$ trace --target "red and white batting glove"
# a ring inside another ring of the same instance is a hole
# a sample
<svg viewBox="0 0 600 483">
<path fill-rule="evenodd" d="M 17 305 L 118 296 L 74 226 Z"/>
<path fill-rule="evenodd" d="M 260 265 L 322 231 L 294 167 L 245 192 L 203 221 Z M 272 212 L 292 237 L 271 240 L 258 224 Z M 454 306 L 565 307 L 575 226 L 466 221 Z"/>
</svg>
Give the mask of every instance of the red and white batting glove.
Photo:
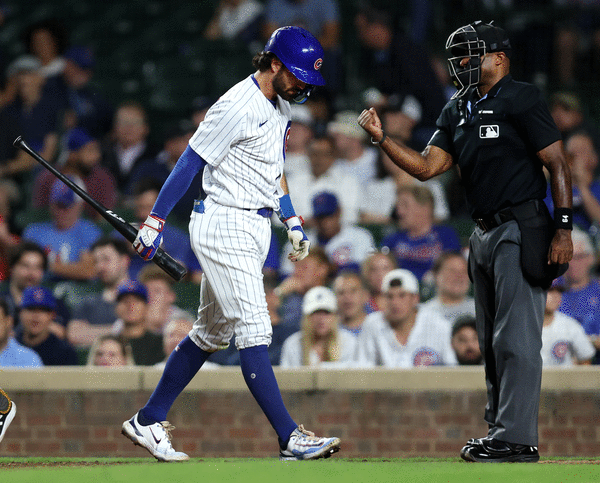
<svg viewBox="0 0 600 483">
<path fill-rule="evenodd" d="M 288 238 L 292 246 L 292 252 L 288 254 L 288 259 L 294 262 L 304 259 L 309 254 L 310 242 L 305 233 L 302 227 L 303 223 L 302 217 L 295 216 L 283 221 L 287 231 Z"/>
<path fill-rule="evenodd" d="M 141 226 L 133 243 L 133 247 L 140 256 L 145 260 L 151 260 L 154 256 L 157 250 L 160 245 L 165 221 L 154 214 L 150 214 Z"/>
</svg>

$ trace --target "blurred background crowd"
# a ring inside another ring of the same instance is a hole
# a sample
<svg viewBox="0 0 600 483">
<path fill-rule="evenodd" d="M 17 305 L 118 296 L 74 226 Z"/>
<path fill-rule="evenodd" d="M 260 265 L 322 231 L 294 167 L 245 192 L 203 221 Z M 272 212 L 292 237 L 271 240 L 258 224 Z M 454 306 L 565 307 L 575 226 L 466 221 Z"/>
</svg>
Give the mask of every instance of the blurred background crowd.
<svg viewBox="0 0 600 483">
<path fill-rule="evenodd" d="M 451 31 L 474 20 L 493 21 L 508 32 L 513 47 L 512 72 L 515 79 L 534 83 L 543 91 L 563 138 L 572 170 L 575 230 L 573 260 L 567 273 L 550 290 L 545 314 L 543 360 L 548 365 L 600 363 L 600 287 L 597 262 L 600 243 L 600 167 L 598 163 L 600 107 L 600 0 L 410 0 L 215 0 L 211 1 L 107 0 L 0 1 L 0 366 L 85 365 L 161 365 L 194 322 L 202 270 L 191 249 L 187 232 L 189 215 L 201 181 L 196 179 L 168 218 L 162 247 L 187 267 L 189 276 L 177 284 L 151 263 L 141 260 L 126 241 L 66 186 L 11 144 L 18 135 L 100 202 L 134 224 L 146 219 L 161 187 L 208 109 L 220 94 L 252 72 L 251 59 L 278 26 L 300 25 L 317 36 L 326 52 L 322 70 L 328 85 L 313 92 L 306 104 L 293 106 L 285 170 L 296 211 L 304 217 L 311 244 L 311 255 L 296 264 L 289 263 L 286 231 L 274 220 L 271 249 L 264 270 L 264 283 L 273 326 L 272 363 L 286 367 L 318 365 L 325 367 L 400 367 L 481 364 L 474 322 L 474 308 L 466 261 L 469 234 L 473 228 L 456 171 L 423 183 L 408 176 L 371 143 L 356 121 L 361 109 L 376 106 L 387 135 L 421 151 L 435 129 L 436 118 L 454 91 L 446 66 L 444 44 Z M 234 343 L 212 356 L 208 368 L 239 364 Z"/>
</svg>

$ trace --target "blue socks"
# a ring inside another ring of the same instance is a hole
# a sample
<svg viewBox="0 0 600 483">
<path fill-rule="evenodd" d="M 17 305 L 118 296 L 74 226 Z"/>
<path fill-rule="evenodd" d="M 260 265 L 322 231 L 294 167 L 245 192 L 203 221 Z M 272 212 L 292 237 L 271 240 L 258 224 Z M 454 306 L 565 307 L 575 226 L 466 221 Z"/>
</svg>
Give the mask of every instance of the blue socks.
<svg viewBox="0 0 600 483">
<path fill-rule="evenodd" d="M 211 354 L 199 348 L 187 335 L 178 345 L 168 358 L 164 371 L 158 384 L 145 406 L 139 411 L 138 420 L 143 426 L 166 420 L 167 414 L 175 400 L 192 379 Z"/>
<path fill-rule="evenodd" d="M 268 354 L 268 346 L 260 345 L 239 350 L 242 373 L 249 389 L 278 435 L 281 446 L 285 447 L 291 434 L 298 426 L 292 419 L 284 405 Z"/>
<path fill-rule="evenodd" d="M 281 446 L 285 447 L 291 434 L 297 427 L 284 405 L 268 354 L 268 347 L 263 345 L 243 349 L 239 351 L 242 373 L 249 389 L 278 435 Z M 187 335 L 169 357 L 160 381 L 145 406 L 139 411 L 138 420 L 143 426 L 166 420 L 167 414 L 175 400 L 195 375 L 211 354 L 199 348 Z"/>
</svg>

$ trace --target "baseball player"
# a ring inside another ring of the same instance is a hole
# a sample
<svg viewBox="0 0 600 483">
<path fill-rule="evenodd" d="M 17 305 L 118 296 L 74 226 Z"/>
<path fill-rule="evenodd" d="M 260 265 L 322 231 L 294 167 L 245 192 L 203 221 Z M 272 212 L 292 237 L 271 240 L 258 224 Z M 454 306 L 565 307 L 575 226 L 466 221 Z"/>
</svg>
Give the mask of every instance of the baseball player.
<svg viewBox="0 0 600 483">
<path fill-rule="evenodd" d="M 469 271 L 473 282 L 478 336 L 486 370 L 487 400 L 485 415 L 489 428 L 487 437 L 469 440 L 460 453 L 462 458 L 472 462 L 539 462 L 538 441 L 538 418 L 542 368 L 542 328 L 546 290 L 572 257 L 572 194 L 570 173 L 560 135 L 541 93 L 535 86 L 514 80 L 510 74 L 511 44 L 504 30 L 494 25 L 477 21 L 454 31 L 447 40 L 449 68 L 458 91 L 446 105 L 437 121 L 437 129 L 423 152 L 419 153 L 386 137 L 374 108 L 363 111 L 357 120 L 395 164 L 423 182 L 458 165 L 473 220 L 477 225 L 470 238 Z M 549 172 L 555 209 L 553 221 L 543 201 L 546 191 L 545 167 Z"/>
<path fill-rule="evenodd" d="M 307 256 L 310 244 L 292 205 L 283 173 L 287 138 L 290 128 L 290 102 L 304 102 L 314 86 L 325 85 L 320 71 L 323 57 L 322 47 L 313 35 L 299 27 L 282 27 L 273 33 L 263 50 L 254 57 L 253 64 L 257 71 L 231 88 L 209 110 L 162 188 L 151 213 L 141 227 L 133 246 L 143 259 L 152 259 L 159 244 L 167 216 L 198 172 L 202 171 L 204 198 L 195 203 L 189 226 L 192 247 L 203 269 L 198 316 L 193 328 L 172 353 L 167 362 L 161 380 L 146 405 L 122 426 L 122 433 L 136 444 L 143 446 L 160 461 L 180 461 L 189 459 L 185 453 L 174 451 L 170 441 L 171 424 L 164 420 L 173 402 L 212 353 L 228 347 L 231 337 L 235 334 L 242 372 L 249 389 L 278 435 L 281 460 L 304 460 L 326 457 L 339 449 L 339 438 L 319 438 L 294 422 L 284 406 L 267 351 L 272 333 L 261 272 L 271 241 L 270 215 L 275 211 L 285 226 L 292 245 L 290 260 L 297 261 Z"/>
<path fill-rule="evenodd" d="M 3 440 L 4 436 L 16 413 L 16 406 L 15 404 L 4 391 L 0 387 L 0 442 Z"/>
</svg>

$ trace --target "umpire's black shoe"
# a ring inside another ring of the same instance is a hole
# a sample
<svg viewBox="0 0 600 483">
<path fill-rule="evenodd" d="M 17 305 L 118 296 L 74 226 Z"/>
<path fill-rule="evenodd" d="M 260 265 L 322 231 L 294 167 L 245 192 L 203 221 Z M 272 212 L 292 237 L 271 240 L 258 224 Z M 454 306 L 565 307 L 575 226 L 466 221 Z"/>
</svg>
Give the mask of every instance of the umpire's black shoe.
<svg viewBox="0 0 600 483">
<path fill-rule="evenodd" d="M 470 440 L 467 444 L 461 451 L 461 456 L 465 461 L 472 462 L 539 462 L 539 453 L 537 447 L 511 443 L 500 441 L 489 437 L 476 440 Z"/>
</svg>

